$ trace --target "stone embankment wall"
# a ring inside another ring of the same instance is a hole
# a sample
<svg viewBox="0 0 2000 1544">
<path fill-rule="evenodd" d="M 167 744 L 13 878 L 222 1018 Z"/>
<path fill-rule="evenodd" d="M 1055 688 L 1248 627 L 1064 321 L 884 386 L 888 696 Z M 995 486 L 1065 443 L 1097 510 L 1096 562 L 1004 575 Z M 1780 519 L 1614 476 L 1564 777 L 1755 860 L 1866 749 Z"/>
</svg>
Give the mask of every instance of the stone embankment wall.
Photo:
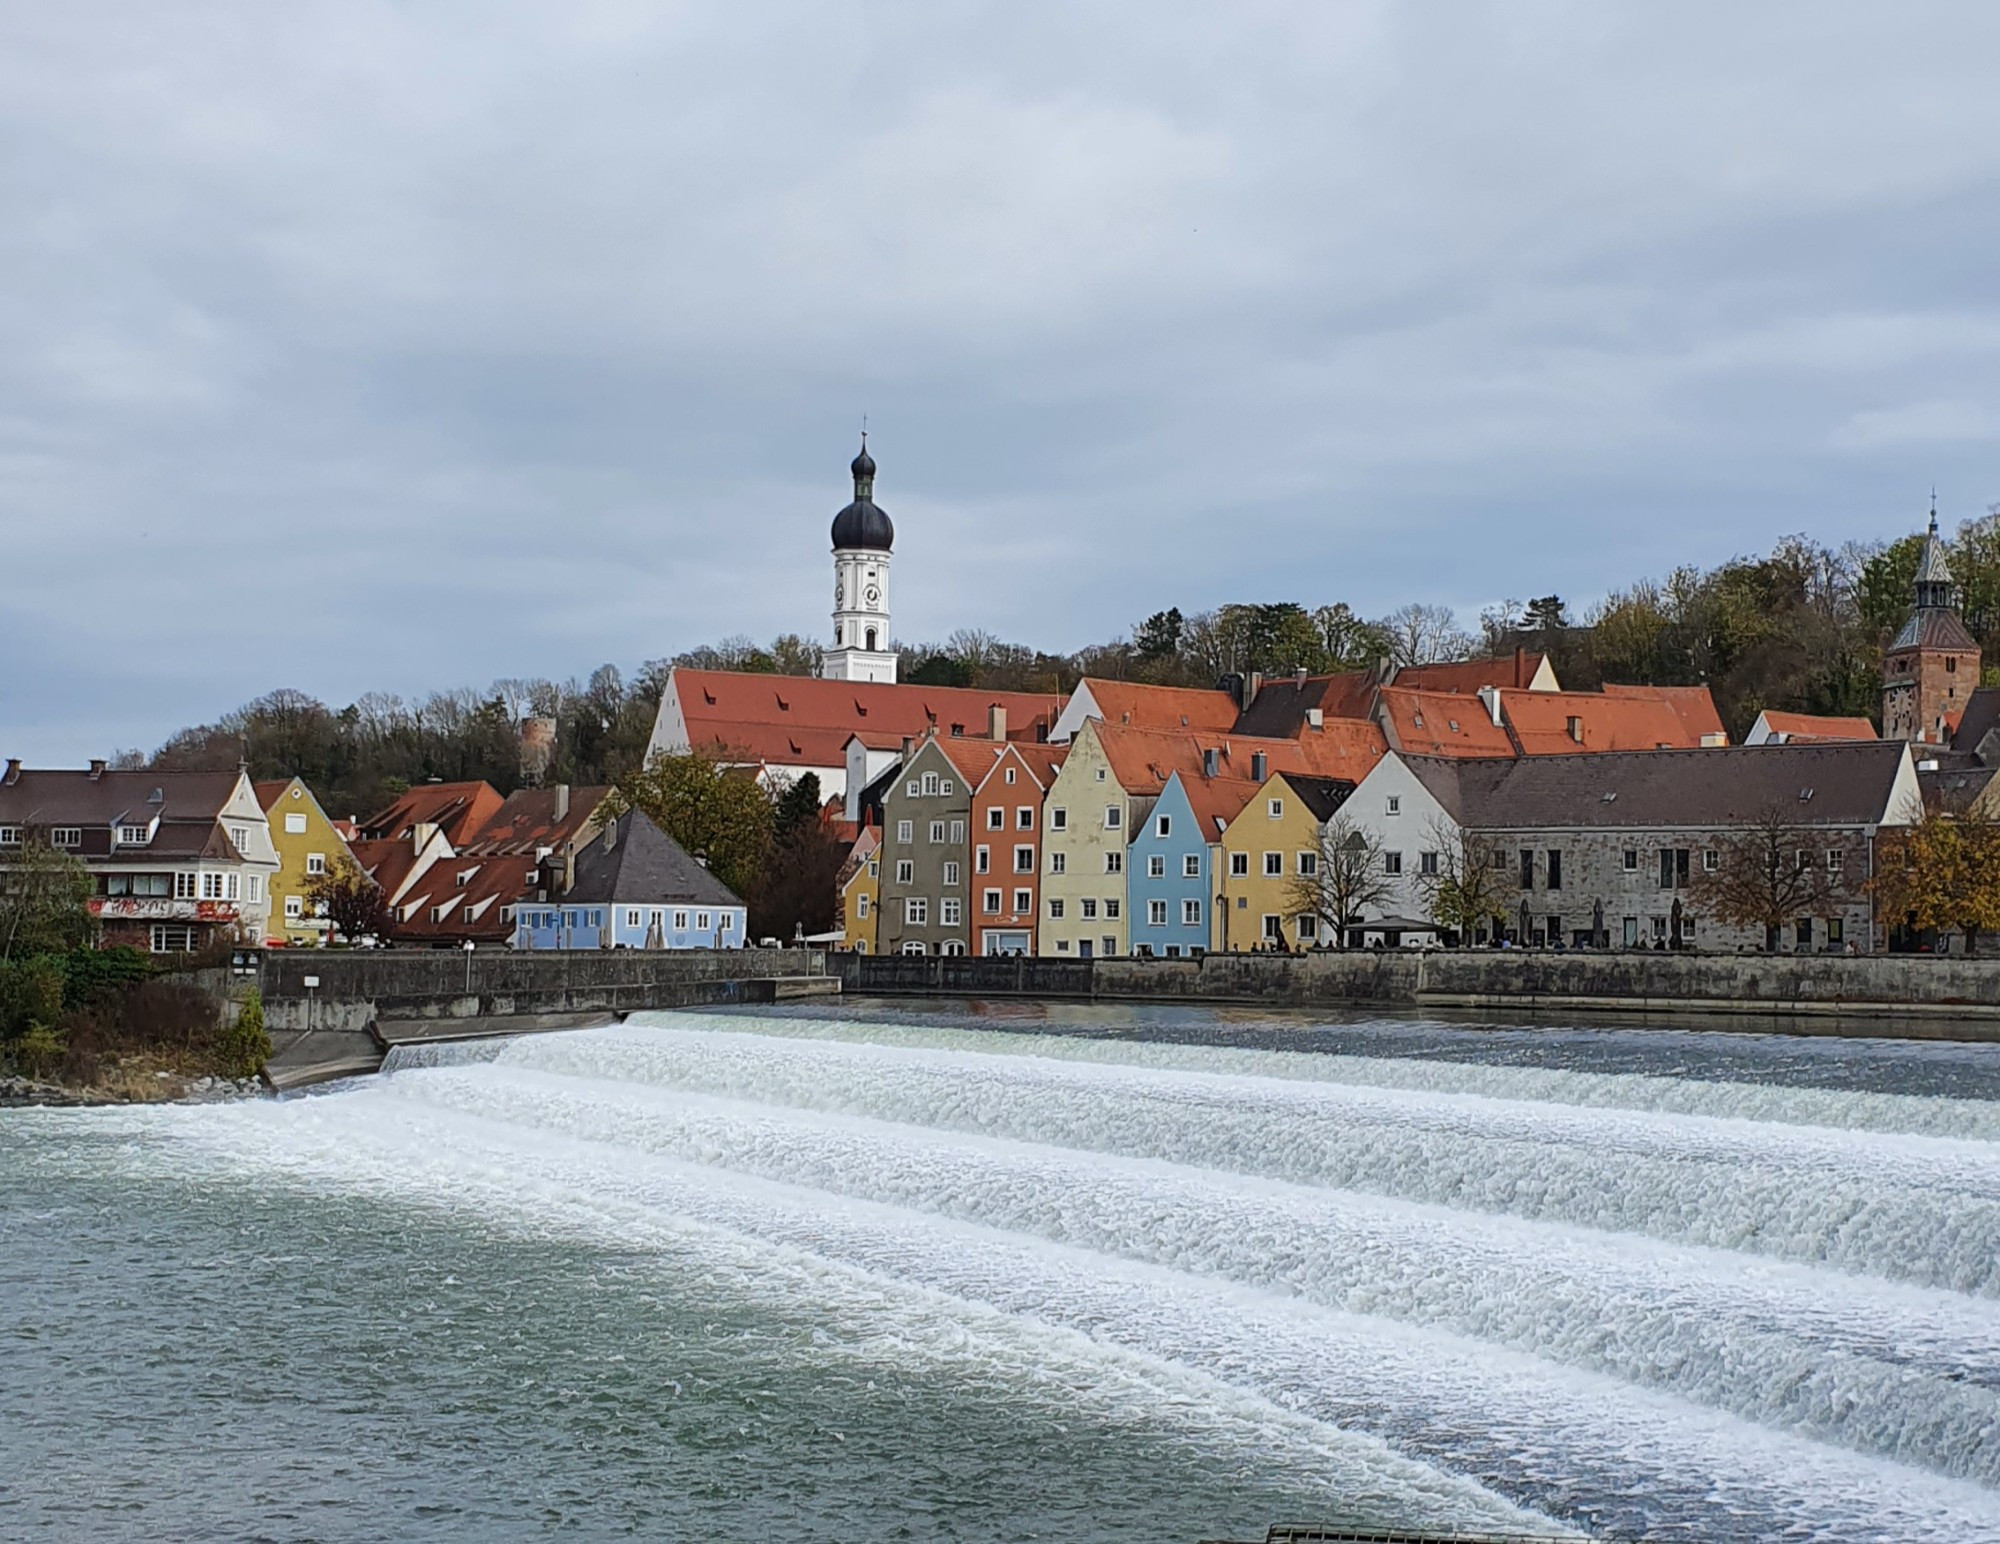
<svg viewBox="0 0 2000 1544">
<path fill-rule="evenodd" d="M 1979 1038 L 2000 1037 L 2000 959 L 1893 955 L 1882 957 L 1397 950 L 1276 955 L 1212 954 L 1198 960 L 973 958 L 835 955 L 846 993 L 1012 996 L 1316 1005 L 1360 1004 L 1507 1009 L 1567 1007 L 1663 1013 L 1698 1011 L 1769 1016 L 1798 1015 L 1986 1021 Z"/>
</svg>

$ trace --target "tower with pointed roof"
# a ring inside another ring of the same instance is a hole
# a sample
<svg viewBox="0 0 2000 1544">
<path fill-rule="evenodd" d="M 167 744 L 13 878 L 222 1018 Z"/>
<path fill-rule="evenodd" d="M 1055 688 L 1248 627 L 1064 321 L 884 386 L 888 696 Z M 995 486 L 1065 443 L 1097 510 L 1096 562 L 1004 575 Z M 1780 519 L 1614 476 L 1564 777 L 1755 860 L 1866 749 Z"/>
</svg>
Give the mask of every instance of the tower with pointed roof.
<svg viewBox="0 0 2000 1544">
<path fill-rule="evenodd" d="M 1952 727 L 1980 680 L 1982 651 L 1961 620 L 1955 586 L 1939 534 L 1934 500 L 1914 585 L 1914 608 L 1884 655 L 1882 737 L 1927 744 L 1949 744 Z"/>
<path fill-rule="evenodd" d="M 865 429 L 861 449 L 851 465 L 854 499 L 835 516 L 831 531 L 835 577 L 833 646 L 822 657 L 821 675 L 827 679 L 895 683 L 898 659 L 890 643 L 889 572 L 894 536 L 893 523 L 872 497 L 876 465 L 867 448 Z"/>
</svg>

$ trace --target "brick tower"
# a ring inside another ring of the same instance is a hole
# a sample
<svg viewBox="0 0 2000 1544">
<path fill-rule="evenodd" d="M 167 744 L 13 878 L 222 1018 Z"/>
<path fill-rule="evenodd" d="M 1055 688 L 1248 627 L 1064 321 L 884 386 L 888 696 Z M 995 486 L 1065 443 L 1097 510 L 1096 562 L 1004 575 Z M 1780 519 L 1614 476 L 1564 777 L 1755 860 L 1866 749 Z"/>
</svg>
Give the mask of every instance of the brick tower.
<svg viewBox="0 0 2000 1544">
<path fill-rule="evenodd" d="M 1981 649 L 1960 618 L 1955 587 L 1940 539 L 1934 504 L 1915 582 L 1915 607 L 1884 655 L 1882 730 L 1884 738 L 1931 744 L 1949 743 L 1950 728 L 1980 680 Z"/>
</svg>

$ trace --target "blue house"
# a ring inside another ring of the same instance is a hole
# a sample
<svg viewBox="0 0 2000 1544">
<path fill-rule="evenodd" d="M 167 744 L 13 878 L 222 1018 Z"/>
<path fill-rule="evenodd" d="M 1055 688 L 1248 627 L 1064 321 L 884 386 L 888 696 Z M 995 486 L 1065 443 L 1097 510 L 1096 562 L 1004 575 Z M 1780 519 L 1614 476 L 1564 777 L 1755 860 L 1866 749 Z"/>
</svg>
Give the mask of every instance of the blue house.
<svg viewBox="0 0 2000 1544">
<path fill-rule="evenodd" d="M 1127 866 L 1128 913 L 1132 954 L 1173 958 L 1190 956 L 1210 948 L 1211 910 L 1216 889 L 1214 859 L 1223 830 L 1258 790 L 1255 781 L 1204 777 L 1185 784 L 1179 771 L 1172 773 L 1129 848 Z"/>
<path fill-rule="evenodd" d="M 630 811 L 615 818 L 574 859 L 574 881 L 559 902 L 524 903 L 517 909 L 513 942 L 515 948 L 542 949 L 632 948 L 653 950 L 739 948 L 746 944 L 745 904 L 642 812 Z"/>
</svg>

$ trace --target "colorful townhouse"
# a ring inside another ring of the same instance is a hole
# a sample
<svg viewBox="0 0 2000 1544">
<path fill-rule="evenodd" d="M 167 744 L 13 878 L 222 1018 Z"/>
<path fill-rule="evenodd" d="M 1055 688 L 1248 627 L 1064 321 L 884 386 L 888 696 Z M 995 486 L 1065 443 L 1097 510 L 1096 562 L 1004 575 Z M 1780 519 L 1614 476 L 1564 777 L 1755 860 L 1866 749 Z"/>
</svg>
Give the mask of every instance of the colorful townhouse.
<svg viewBox="0 0 2000 1544">
<path fill-rule="evenodd" d="M 1200 954 L 1212 947 L 1219 856 L 1224 831 L 1258 791 L 1258 785 L 1247 780 L 1192 777 L 1176 769 L 1168 779 L 1131 846 L 1127 862 L 1131 952 L 1137 956 L 1176 958 Z"/>
<path fill-rule="evenodd" d="M 880 888 L 880 835 L 874 827 L 866 827 L 860 833 L 851 849 L 838 880 L 842 926 L 841 948 L 854 953 L 877 953 Z"/>
<path fill-rule="evenodd" d="M 747 925 L 745 904 L 641 811 L 629 811 L 610 820 L 574 857 L 574 882 L 559 902 L 525 902 L 515 908 L 513 943 L 518 948 L 674 950 L 744 948 Z"/>
<path fill-rule="evenodd" d="M 877 923 L 878 953 L 964 955 L 970 951 L 971 829 L 973 792 L 1005 748 L 1003 742 L 942 736 L 934 730 L 912 745 L 899 767 L 887 776 L 882 798 L 880 902 Z"/>
<path fill-rule="evenodd" d="M 1068 754 L 1065 746 L 1009 743 L 975 789 L 972 802 L 972 856 L 974 900 L 972 952 L 983 955 L 1034 954 L 1040 902 L 1041 843 L 1044 801 Z"/>
<path fill-rule="evenodd" d="M 1357 788 L 1353 781 L 1278 771 L 1263 781 L 1222 834 L 1223 871 L 1218 886 L 1216 948 L 1229 952 L 1307 948 L 1337 941 L 1325 936 L 1319 911 L 1307 896 L 1318 875 L 1324 829 Z"/>
<path fill-rule="evenodd" d="M 330 941 L 332 925 L 307 892 L 320 877 L 339 868 L 342 863 L 355 861 L 349 846 L 301 778 L 255 783 L 256 798 L 264 810 L 279 866 L 270 881 L 270 913 L 264 942 L 281 946 L 323 946 Z"/>
</svg>

